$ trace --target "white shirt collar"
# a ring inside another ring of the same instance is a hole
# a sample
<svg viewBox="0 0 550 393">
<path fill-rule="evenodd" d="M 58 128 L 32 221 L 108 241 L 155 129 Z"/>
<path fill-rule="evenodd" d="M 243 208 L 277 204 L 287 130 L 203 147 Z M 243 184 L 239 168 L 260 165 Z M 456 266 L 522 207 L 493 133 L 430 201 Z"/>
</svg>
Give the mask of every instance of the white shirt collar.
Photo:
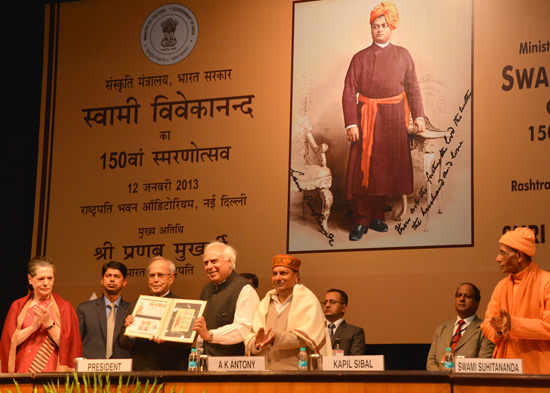
<svg viewBox="0 0 550 393">
<path fill-rule="evenodd" d="M 277 293 L 275 293 L 271 295 L 271 299 L 273 300 L 277 313 L 280 314 L 285 308 L 289 306 L 292 301 L 293 295 L 292 293 L 282 304 L 280 301 Z"/>
<path fill-rule="evenodd" d="M 382 48 L 383 48 L 387 47 L 390 43 L 390 41 L 389 41 L 385 44 L 379 44 L 375 42 L 372 42 L 376 45 Z"/>
<path fill-rule="evenodd" d="M 111 305 L 111 301 L 105 296 L 103 296 L 105 303 L 105 305 L 107 308 L 110 303 Z M 120 303 L 121 299 L 121 296 L 119 296 L 119 297 L 116 301 L 112 302 L 118 307 Z"/>
<path fill-rule="evenodd" d="M 334 330 L 338 329 L 338 328 L 342 323 L 344 320 L 343 316 L 342 318 L 339 319 L 333 322 L 331 322 L 327 320 L 327 327 L 328 325 L 328 324 L 333 323 L 335 326 Z"/>
<path fill-rule="evenodd" d="M 472 322 L 476 315 L 476 314 L 473 315 L 467 318 L 463 319 L 465 321 L 465 324 L 468 325 Z M 459 321 L 462 320 L 458 315 L 455 324 L 455 325 L 458 324 Z"/>
<path fill-rule="evenodd" d="M 467 318 L 463 319 L 465 322 L 462 326 L 460 331 L 464 331 L 466 329 L 476 316 L 476 314 L 473 315 Z M 454 326 L 454 332 L 455 334 L 458 327 L 458 323 L 462 318 L 461 319 L 458 315 Z"/>
</svg>

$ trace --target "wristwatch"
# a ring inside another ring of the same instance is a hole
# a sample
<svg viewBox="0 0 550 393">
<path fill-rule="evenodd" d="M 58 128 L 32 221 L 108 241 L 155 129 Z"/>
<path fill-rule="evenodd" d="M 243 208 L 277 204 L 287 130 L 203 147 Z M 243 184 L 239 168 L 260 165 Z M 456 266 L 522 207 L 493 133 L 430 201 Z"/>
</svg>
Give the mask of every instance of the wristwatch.
<svg viewBox="0 0 550 393">
<path fill-rule="evenodd" d="M 208 341 L 211 342 L 213 341 L 213 332 L 209 330 L 208 332 L 209 338 L 208 336 Z"/>
</svg>

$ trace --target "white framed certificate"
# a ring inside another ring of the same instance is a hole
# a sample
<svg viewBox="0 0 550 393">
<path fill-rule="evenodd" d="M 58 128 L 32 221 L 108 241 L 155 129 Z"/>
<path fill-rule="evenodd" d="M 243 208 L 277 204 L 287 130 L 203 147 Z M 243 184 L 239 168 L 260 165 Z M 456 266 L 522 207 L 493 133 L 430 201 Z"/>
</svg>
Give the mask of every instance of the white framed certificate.
<svg viewBox="0 0 550 393">
<path fill-rule="evenodd" d="M 206 301 L 171 298 L 167 298 L 141 295 L 137 302 L 133 312 L 134 322 L 126 328 L 125 335 L 133 337 L 148 338 L 156 337 L 166 341 L 170 341 L 186 343 L 193 343 L 196 332 L 192 330 L 196 319 L 201 316 L 206 305 Z"/>
</svg>

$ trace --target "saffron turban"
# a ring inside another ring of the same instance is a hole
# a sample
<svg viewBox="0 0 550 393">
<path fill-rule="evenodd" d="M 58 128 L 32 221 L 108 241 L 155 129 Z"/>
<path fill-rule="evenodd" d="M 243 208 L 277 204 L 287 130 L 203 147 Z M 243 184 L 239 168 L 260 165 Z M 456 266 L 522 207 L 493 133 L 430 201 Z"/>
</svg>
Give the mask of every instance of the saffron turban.
<svg viewBox="0 0 550 393">
<path fill-rule="evenodd" d="M 373 21 L 377 18 L 383 15 L 384 16 L 389 27 L 393 30 L 397 27 L 399 19 L 399 13 L 393 1 L 383 1 L 375 7 L 371 12 L 370 17 L 370 25 L 372 25 Z"/>
<path fill-rule="evenodd" d="M 506 232 L 500 239 L 498 243 L 505 245 L 509 247 L 523 252 L 531 257 L 535 255 L 536 248 L 535 245 L 535 237 L 534 232 L 530 229 L 526 227 L 522 227 L 520 228 L 516 228 L 515 230 Z"/>
<path fill-rule="evenodd" d="M 301 262 L 298 258 L 288 255 L 276 255 L 273 257 L 272 264 L 272 270 L 274 267 L 281 266 L 286 267 L 291 269 L 297 272 L 299 272 Z"/>
</svg>

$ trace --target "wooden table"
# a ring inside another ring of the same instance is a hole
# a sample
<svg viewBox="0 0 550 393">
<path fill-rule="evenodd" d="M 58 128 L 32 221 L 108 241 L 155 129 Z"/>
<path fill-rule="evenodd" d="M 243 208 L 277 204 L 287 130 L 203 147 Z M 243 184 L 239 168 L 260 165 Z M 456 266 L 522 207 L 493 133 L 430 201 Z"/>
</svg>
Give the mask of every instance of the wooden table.
<svg viewBox="0 0 550 393">
<path fill-rule="evenodd" d="M 309 372 L 291 372 L 230 373 L 161 371 L 155 372 L 118 373 L 110 375 L 111 385 L 110 392 L 115 393 L 120 374 L 125 384 L 128 377 L 138 377 L 142 385 L 142 393 L 145 382 L 157 380 L 157 384 L 164 383 L 163 389 L 154 389 L 153 393 L 170 393 L 173 387 L 179 393 L 184 387 L 183 393 L 257 393 L 368 393 L 372 392 L 381 393 L 491 393 L 495 392 L 516 393 L 528 391 L 536 393 L 541 392 L 550 392 L 550 375 L 505 375 L 451 374 L 444 372 L 406 371 L 362 372 L 331 372 L 327 371 Z M 18 382 L 21 393 L 32 393 L 35 385 L 38 393 L 44 393 L 44 384 L 52 381 L 63 388 L 67 377 L 66 373 L 45 373 L 41 374 L 0 374 L 0 391 L 4 393 L 9 390 L 13 393 L 17 392 L 12 379 Z M 73 378 L 72 374 L 68 374 L 69 378 Z M 126 393 L 132 393 L 130 388 Z"/>
</svg>

